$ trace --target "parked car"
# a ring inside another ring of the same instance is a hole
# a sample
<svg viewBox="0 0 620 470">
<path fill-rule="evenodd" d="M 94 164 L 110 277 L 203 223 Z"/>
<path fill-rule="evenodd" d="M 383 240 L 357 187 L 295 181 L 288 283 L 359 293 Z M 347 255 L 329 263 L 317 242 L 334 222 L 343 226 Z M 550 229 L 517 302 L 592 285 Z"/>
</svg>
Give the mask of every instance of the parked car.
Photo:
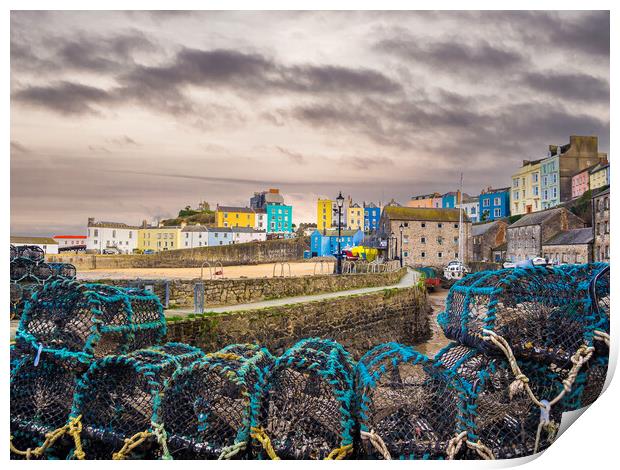
<svg viewBox="0 0 620 470">
<path fill-rule="evenodd" d="M 102 253 L 106 255 L 115 255 L 120 254 L 120 250 L 117 250 L 119 249 L 113 247 L 109 247 L 102 250 Z"/>
<path fill-rule="evenodd" d="M 516 267 L 516 263 L 509 261 L 507 261 L 503 263 L 503 268 L 507 269 L 514 268 Z"/>
<path fill-rule="evenodd" d="M 151 249 L 147 249 L 145 250 L 144 250 L 143 254 L 148 254 L 146 255 L 154 254 L 155 252 L 155 251 Z"/>
</svg>

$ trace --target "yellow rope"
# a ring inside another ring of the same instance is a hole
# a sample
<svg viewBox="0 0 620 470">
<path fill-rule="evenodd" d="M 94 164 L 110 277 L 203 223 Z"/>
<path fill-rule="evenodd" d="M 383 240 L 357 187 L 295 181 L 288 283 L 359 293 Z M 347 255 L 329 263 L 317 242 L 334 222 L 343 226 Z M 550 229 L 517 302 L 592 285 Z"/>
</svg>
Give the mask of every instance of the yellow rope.
<svg viewBox="0 0 620 470">
<path fill-rule="evenodd" d="M 75 448 L 74 452 L 74 456 L 79 460 L 85 460 L 85 452 L 83 451 L 81 439 L 82 424 L 81 421 L 82 415 L 79 415 L 78 417 L 70 419 L 68 425 L 68 433 L 73 437 Z"/>
<path fill-rule="evenodd" d="M 243 359 L 239 355 L 231 353 L 225 353 L 216 352 L 208 354 L 207 353 L 206 357 L 210 357 L 227 360 L 238 360 Z"/>
<path fill-rule="evenodd" d="M 79 433 L 81 432 L 81 415 L 70 419 L 69 423 L 62 427 L 45 434 L 45 440 L 42 445 L 34 449 L 29 448 L 24 451 L 18 449 L 12 444 L 13 436 L 10 437 L 10 451 L 17 455 L 24 456 L 29 460 L 32 456 L 36 457 L 40 457 L 60 438 L 65 434 L 68 433 L 73 436 L 76 443 L 76 456 L 83 459 L 84 455 L 79 437 Z"/>
<path fill-rule="evenodd" d="M 137 433 L 130 438 L 125 439 L 123 447 L 117 452 L 113 454 L 112 459 L 115 460 L 124 460 L 134 449 L 140 445 L 153 434 L 148 431 L 143 431 Z"/>
<path fill-rule="evenodd" d="M 353 450 L 353 445 L 351 444 L 347 444 L 349 445 L 342 446 L 338 448 L 333 450 L 326 458 L 325 460 L 341 460 L 348 456 Z"/>
<path fill-rule="evenodd" d="M 251 432 L 251 437 L 257 440 L 262 446 L 267 453 L 271 460 L 280 460 L 280 459 L 275 452 L 271 443 L 269 436 L 266 434 L 264 429 L 259 427 L 251 427 L 252 434 Z"/>
</svg>

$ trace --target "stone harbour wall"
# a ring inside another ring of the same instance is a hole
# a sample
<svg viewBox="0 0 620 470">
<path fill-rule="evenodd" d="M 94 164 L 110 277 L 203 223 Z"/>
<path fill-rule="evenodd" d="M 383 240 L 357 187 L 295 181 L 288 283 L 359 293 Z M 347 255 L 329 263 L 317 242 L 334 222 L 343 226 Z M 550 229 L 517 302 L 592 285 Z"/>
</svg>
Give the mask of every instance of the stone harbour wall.
<svg viewBox="0 0 620 470">
<path fill-rule="evenodd" d="M 419 287 L 388 289 L 368 294 L 342 297 L 314 302 L 296 304 L 253 310 L 223 313 L 209 313 L 191 318 L 169 319 L 167 340 L 184 342 L 199 347 L 208 353 L 234 343 L 256 343 L 266 347 L 274 354 L 281 354 L 299 340 L 308 337 L 330 338 L 339 342 L 357 359 L 372 347 L 383 342 L 392 341 L 411 344 L 423 341 L 430 337 L 429 317 L 431 309 L 424 289 Z"/>
<path fill-rule="evenodd" d="M 182 268 L 201 267 L 204 262 L 221 263 L 225 266 L 256 264 L 291 261 L 303 259 L 303 252 L 309 248 L 309 237 L 269 240 L 262 242 L 254 242 L 208 247 L 164 251 L 149 255 L 114 255 L 80 254 L 71 253 L 45 256 L 48 262 L 60 262 L 74 264 L 78 270 L 109 269 L 146 268 Z"/>
<path fill-rule="evenodd" d="M 263 278 L 223 279 L 204 281 L 204 307 L 224 305 L 230 305 L 282 298 L 341 291 L 367 287 L 391 286 L 398 283 L 406 273 L 406 269 L 402 269 L 392 272 L 337 275 L 327 275 Z M 165 304 L 166 294 L 166 284 L 168 289 L 168 305 L 172 308 L 192 308 L 194 304 L 194 287 L 200 280 L 145 280 L 135 281 L 102 279 L 88 282 L 97 282 L 115 285 L 122 287 L 135 286 L 143 287 L 152 286 L 155 293 Z"/>
</svg>

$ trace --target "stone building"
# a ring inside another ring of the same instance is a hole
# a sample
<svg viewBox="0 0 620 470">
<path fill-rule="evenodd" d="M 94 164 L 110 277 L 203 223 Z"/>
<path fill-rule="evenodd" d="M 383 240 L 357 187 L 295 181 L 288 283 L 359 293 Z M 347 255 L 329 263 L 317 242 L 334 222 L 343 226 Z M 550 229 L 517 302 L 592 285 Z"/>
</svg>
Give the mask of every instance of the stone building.
<svg viewBox="0 0 620 470">
<path fill-rule="evenodd" d="M 406 207 L 386 206 L 382 213 L 379 226 L 379 235 L 382 240 L 380 247 L 384 248 L 388 246 L 390 253 L 384 252 L 384 257 L 391 258 L 400 257 L 401 250 L 404 264 L 411 266 L 443 266 L 452 260 L 458 258 L 459 248 L 459 209 L 414 208 Z M 463 220 L 462 242 L 463 246 L 463 261 L 468 262 L 472 259 L 471 230 L 471 223 L 464 213 Z M 400 227 L 402 223 L 402 245 Z"/>
<path fill-rule="evenodd" d="M 594 239 L 593 244 L 593 257 L 594 261 L 605 262 L 610 262 L 610 220 L 609 216 L 610 208 L 610 195 L 609 188 L 593 196 L 592 203 L 592 222 Z"/>
<path fill-rule="evenodd" d="M 501 261 L 493 256 L 493 250 L 506 243 L 506 230 L 509 224 L 502 220 L 497 220 L 491 222 L 480 224 L 474 224 L 471 229 L 473 250 L 473 261 Z"/>
<path fill-rule="evenodd" d="M 524 215 L 521 219 L 507 227 L 506 234 L 507 247 L 506 252 L 506 259 L 515 262 L 527 260 L 533 257 L 542 256 L 544 243 L 564 231 L 585 227 L 585 222 L 581 219 L 563 207 L 559 207 Z"/>
<path fill-rule="evenodd" d="M 592 250 L 593 234 L 591 226 L 586 228 L 580 228 L 558 233 L 557 235 L 543 243 L 543 256 L 550 262 L 557 264 L 577 264 L 588 263 L 592 261 Z"/>
</svg>

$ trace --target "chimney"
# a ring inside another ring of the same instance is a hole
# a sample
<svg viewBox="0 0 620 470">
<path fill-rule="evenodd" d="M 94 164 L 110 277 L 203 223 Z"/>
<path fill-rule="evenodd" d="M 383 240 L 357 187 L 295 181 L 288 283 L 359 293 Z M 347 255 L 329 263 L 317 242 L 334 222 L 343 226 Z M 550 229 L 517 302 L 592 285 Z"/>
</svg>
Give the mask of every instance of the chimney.
<svg viewBox="0 0 620 470">
<path fill-rule="evenodd" d="M 145 219 L 143 219 L 141 227 L 143 228 L 147 228 L 148 227 L 147 220 Z"/>
<path fill-rule="evenodd" d="M 89 226 L 94 224 L 95 222 L 95 218 L 93 217 L 89 217 L 88 220 L 88 224 Z"/>
</svg>

